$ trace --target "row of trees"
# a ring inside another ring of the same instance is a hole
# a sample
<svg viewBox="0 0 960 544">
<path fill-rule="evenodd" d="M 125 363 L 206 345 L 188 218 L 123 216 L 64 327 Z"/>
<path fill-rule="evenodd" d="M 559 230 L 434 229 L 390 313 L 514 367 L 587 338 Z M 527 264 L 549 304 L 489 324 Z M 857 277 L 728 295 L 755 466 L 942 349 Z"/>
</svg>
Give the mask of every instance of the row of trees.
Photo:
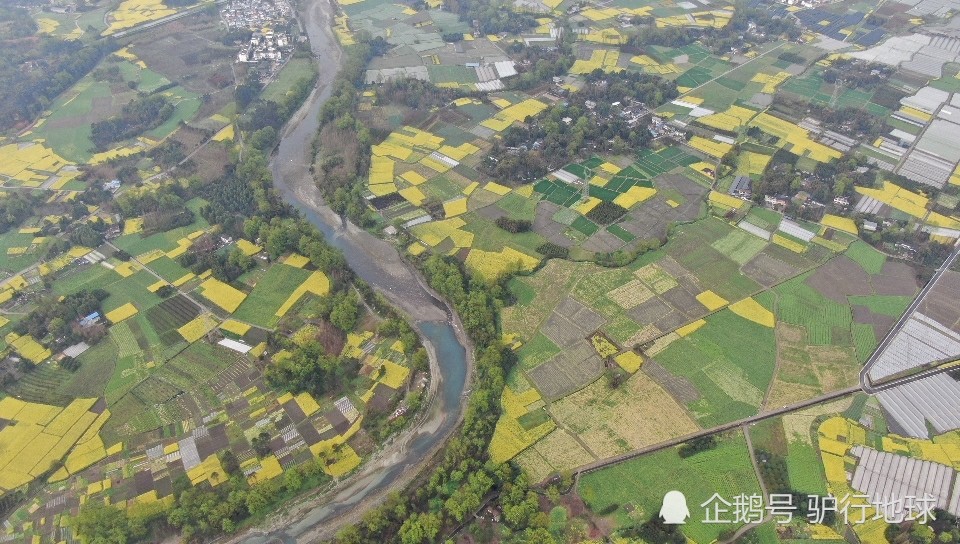
<svg viewBox="0 0 960 544">
<path fill-rule="evenodd" d="M 93 123 L 90 127 L 90 139 L 99 150 L 104 150 L 114 143 L 138 136 L 163 124 L 173 113 L 174 107 L 167 98 L 161 94 L 154 94 L 147 96 L 137 97 L 124 105 L 119 115 Z"/>
<path fill-rule="evenodd" d="M 83 541 L 104 544 L 127 544 L 138 542 L 161 540 L 172 531 L 178 531 L 185 542 L 197 542 L 219 534 L 233 532 L 245 522 L 265 516 L 281 502 L 305 490 L 315 488 L 330 480 L 322 469 L 329 460 L 325 457 L 286 469 L 283 477 L 249 485 L 234 454 L 227 450 L 220 454 L 220 461 L 225 473 L 214 476 L 226 480 L 216 487 L 194 487 L 185 475 L 174 481 L 174 506 L 167 511 L 157 504 L 126 508 L 95 502 L 88 503 L 82 507 L 73 527 Z"/>
</svg>

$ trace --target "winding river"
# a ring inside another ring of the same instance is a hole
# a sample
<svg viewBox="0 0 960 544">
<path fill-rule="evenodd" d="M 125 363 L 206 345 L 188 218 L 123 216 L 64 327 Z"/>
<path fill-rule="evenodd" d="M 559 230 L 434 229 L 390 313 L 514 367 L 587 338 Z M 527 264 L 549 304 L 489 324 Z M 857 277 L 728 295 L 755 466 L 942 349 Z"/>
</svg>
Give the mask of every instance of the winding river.
<svg viewBox="0 0 960 544">
<path fill-rule="evenodd" d="M 271 165 L 275 185 L 285 201 L 293 205 L 323 232 L 329 242 L 343 252 L 350 267 L 362 278 L 385 295 L 411 318 L 431 356 L 431 400 L 426 412 L 413 427 L 394 439 L 356 473 L 329 493 L 294 506 L 270 527 L 252 530 L 232 540 L 248 544 L 311 542 L 332 537 L 340 527 L 356 521 L 389 492 L 406 485 L 450 436 L 462 417 L 467 376 L 472 369 L 472 355 L 457 318 L 424 284 L 418 273 L 402 260 L 395 247 L 342 219 L 325 204 L 308 170 L 312 159 L 311 143 L 319 127 L 318 112 L 330 95 L 332 82 L 339 68 L 341 52 L 331 28 L 334 7 L 331 0 L 308 0 L 301 13 L 301 22 L 308 35 L 313 52 L 319 60 L 320 76 L 316 87 L 302 108 L 286 128 Z"/>
</svg>

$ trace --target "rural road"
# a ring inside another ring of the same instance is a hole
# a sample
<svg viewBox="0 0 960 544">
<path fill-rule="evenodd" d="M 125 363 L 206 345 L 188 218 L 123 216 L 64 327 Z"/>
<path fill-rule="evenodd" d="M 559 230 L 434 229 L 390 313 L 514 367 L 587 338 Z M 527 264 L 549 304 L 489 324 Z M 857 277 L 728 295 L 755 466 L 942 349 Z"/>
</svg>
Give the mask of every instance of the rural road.
<svg viewBox="0 0 960 544">
<path fill-rule="evenodd" d="M 624 453 L 615 457 L 583 465 L 573 471 L 577 476 L 624 462 L 640 456 L 676 446 L 694 439 L 726 432 L 738 428 L 746 428 L 756 423 L 810 407 L 816 405 L 836 400 L 863 391 L 862 387 L 857 385 L 784 406 L 780 408 L 699 431 Z M 872 392 L 877 392 L 898 387 L 911 382 L 955 369 L 951 364 L 928 369 L 920 373 L 904 377 L 896 377 L 882 381 L 872 387 Z"/>
</svg>

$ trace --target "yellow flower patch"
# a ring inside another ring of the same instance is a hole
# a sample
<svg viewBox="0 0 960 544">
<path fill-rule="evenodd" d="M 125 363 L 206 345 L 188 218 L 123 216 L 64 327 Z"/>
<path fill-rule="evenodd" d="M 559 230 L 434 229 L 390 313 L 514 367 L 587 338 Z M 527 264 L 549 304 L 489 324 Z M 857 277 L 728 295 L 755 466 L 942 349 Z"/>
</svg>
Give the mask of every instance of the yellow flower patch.
<svg viewBox="0 0 960 544">
<path fill-rule="evenodd" d="M 773 313 L 768 310 L 752 298 L 746 298 L 730 305 L 729 309 L 739 316 L 764 326 L 772 328 L 775 326 L 775 317 Z"/>
<path fill-rule="evenodd" d="M 352 447 L 346 446 L 339 451 L 337 459 L 324 467 L 324 471 L 331 476 L 337 478 L 349 473 L 361 464 L 362 460 Z"/>
<path fill-rule="evenodd" d="M 679 328 L 675 331 L 679 336 L 684 337 L 691 335 L 705 325 L 706 325 L 706 321 L 704 319 L 700 319 Z"/>
<path fill-rule="evenodd" d="M 855 236 L 859 234 L 856 223 L 851 219 L 829 214 L 825 214 L 820 223 L 828 227 L 855 235 Z"/>
<path fill-rule="evenodd" d="M 619 195 L 614 199 L 614 203 L 619 205 L 626 209 L 628 209 L 653 197 L 656 193 L 656 189 L 638 186 L 632 186 L 626 192 Z"/>
<path fill-rule="evenodd" d="M 125 235 L 134 234 L 143 231 L 143 218 L 138 217 L 124 220 L 124 225 L 123 234 Z"/>
<path fill-rule="evenodd" d="M 454 217 L 466 213 L 468 200 L 467 198 L 459 198 L 457 199 L 448 201 L 444 203 L 445 217 Z"/>
<path fill-rule="evenodd" d="M 308 257 L 303 256 L 296 253 L 292 253 L 283 259 L 282 264 L 283 264 L 297 268 L 302 268 L 310 262 Z"/>
<path fill-rule="evenodd" d="M 260 252 L 263 248 L 244 239 L 238 239 L 236 243 L 236 247 L 246 256 L 251 256 L 256 254 Z"/>
<path fill-rule="evenodd" d="M 233 287 L 214 278 L 207 278 L 200 286 L 200 294 L 214 304 L 226 311 L 232 313 L 237 309 L 247 296 L 246 294 Z"/>
<path fill-rule="evenodd" d="M 310 416 L 319 410 L 320 406 L 314 398 L 309 392 L 301 392 L 294 397 L 294 399 L 305 415 Z"/>
<path fill-rule="evenodd" d="M 803 253 L 807 247 L 802 244 L 791 239 L 785 237 L 779 234 L 774 234 L 772 238 L 773 243 L 779 245 L 788 249 L 796 253 Z"/>
<path fill-rule="evenodd" d="M 127 303 L 116 309 L 106 313 L 105 318 L 112 323 L 117 323 L 135 315 L 138 313 L 138 309 L 131 303 Z"/>
<path fill-rule="evenodd" d="M 483 278 L 489 281 L 494 281 L 508 271 L 517 270 L 533 270 L 540 263 L 539 259 L 510 247 L 506 247 L 499 252 L 485 251 L 475 249 L 471 250 L 467 257 L 466 262 L 467 267 Z"/>
<path fill-rule="evenodd" d="M 211 314 L 202 314 L 194 319 L 177 329 L 179 334 L 187 341 L 191 343 L 201 338 L 210 331 L 217 326 L 217 319 Z"/>
<path fill-rule="evenodd" d="M 20 356 L 34 364 L 37 365 L 48 359 L 52 353 L 46 348 L 41 345 L 28 334 L 21 336 L 16 333 L 12 332 L 6 335 L 5 340 Z"/>
<path fill-rule="evenodd" d="M 714 311 L 728 304 L 728 301 L 715 293 L 711 290 L 708 290 L 701 293 L 696 296 L 697 300 L 709 310 Z"/>
<path fill-rule="evenodd" d="M 228 319 L 221 324 L 220 328 L 227 331 L 237 335 L 242 336 L 248 332 L 251 328 L 251 325 L 237 321 L 232 319 Z"/>
<path fill-rule="evenodd" d="M 737 209 L 743 205 L 745 201 L 730 195 L 716 191 L 711 191 L 708 198 L 711 203 L 717 204 L 728 208 Z"/>
<path fill-rule="evenodd" d="M 315 271 L 299 286 L 291 294 L 281 307 L 276 311 L 275 315 L 282 318 L 299 300 L 305 293 L 312 293 L 320 296 L 324 296 L 328 294 L 330 289 L 330 282 L 323 272 L 319 271 Z"/>
<path fill-rule="evenodd" d="M 593 209 L 602 202 L 599 198 L 590 196 L 585 200 L 573 206 L 572 209 L 585 216 Z"/>
<path fill-rule="evenodd" d="M 644 361 L 642 357 L 632 351 L 627 351 L 615 357 L 615 360 L 620 367 L 627 372 L 633 373 L 640 369 Z"/>
<path fill-rule="evenodd" d="M 136 264 L 131 261 L 128 261 L 115 266 L 113 270 L 118 274 L 123 277 L 128 277 L 132 275 L 140 269 Z"/>
<path fill-rule="evenodd" d="M 161 279 L 156 282 L 152 284 L 147 288 L 149 292 L 154 293 L 166 285 L 168 285 L 166 281 Z"/>
</svg>

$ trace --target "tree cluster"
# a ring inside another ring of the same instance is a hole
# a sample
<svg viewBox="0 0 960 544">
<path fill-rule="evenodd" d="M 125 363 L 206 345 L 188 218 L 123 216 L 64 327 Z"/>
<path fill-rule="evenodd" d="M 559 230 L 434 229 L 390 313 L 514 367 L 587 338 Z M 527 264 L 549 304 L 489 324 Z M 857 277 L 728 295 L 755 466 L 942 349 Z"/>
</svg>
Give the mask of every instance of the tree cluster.
<svg viewBox="0 0 960 544">
<path fill-rule="evenodd" d="M 105 332 L 104 326 L 83 327 L 78 324 L 80 319 L 95 312 L 101 312 L 101 302 L 110 295 L 105 290 L 97 289 L 91 291 L 84 289 L 66 296 L 59 300 L 52 298 L 42 303 L 14 326 L 14 331 L 21 335 L 28 334 L 38 340 L 51 339 L 45 344 L 53 350 L 58 350 L 81 341 L 85 341 L 92 345 L 102 337 Z"/>
<path fill-rule="evenodd" d="M 482 171 L 498 179 L 519 182 L 530 181 L 579 158 L 601 152 L 626 153 L 646 147 L 652 138 L 644 121 L 632 122 L 619 113 L 633 100 L 653 108 L 677 96 L 676 84 L 656 76 L 633 72 L 613 73 L 607 74 L 599 69 L 586 76 L 586 85 L 565 102 L 554 105 L 532 119 L 524 126 L 515 126 L 504 132 L 502 141 L 496 141 L 489 158 L 481 164 Z M 587 107 L 587 101 L 593 102 L 593 107 Z"/>
<path fill-rule="evenodd" d="M 537 25 L 535 17 L 527 13 L 519 13 L 514 9 L 511 2 L 503 0 L 446 0 L 446 8 L 457 13 L 462 21 L 474 26 L 481 34 L 497 34 L 503 32 L 511 34 L 518 34 Z"/>
<path fill-rule="evenodd" d="M 30 122 L 46 109 L 57 96 L 89 72 L 106 56 L 118 48 L 112 39 L 86 44 L 79 41 L 66 41 L 49 37 L 43 37 L 36 40 L 0 41 L 0 130 L 5 130 L 14 126 Z M 36 28 L 32 21 L 26 28 Z"/>
<path fill-rule="evenodd" d="M 94 122 L 91 126 L 91 139 L 97 149 L 104 150 L 114 143 L 138 136 L 149 130 L 157 127 L 169 119 L 175 108 L 163 94 L 153 94 L 148 96 L 136 98 L 127 104 L 123 106 L 119 115 L 102 121 Z"/>
<path fill-rule="evenodd" d="M 30 193 L 18 191 L 11 191 L 6 194 L 4 198 L 0 199 L 0 234 L 4 233 L 14 227 L 18 226 L 26 219 L 32 215 L 35 206 L 41 202 L 38 197 Z"/>
</svg>

